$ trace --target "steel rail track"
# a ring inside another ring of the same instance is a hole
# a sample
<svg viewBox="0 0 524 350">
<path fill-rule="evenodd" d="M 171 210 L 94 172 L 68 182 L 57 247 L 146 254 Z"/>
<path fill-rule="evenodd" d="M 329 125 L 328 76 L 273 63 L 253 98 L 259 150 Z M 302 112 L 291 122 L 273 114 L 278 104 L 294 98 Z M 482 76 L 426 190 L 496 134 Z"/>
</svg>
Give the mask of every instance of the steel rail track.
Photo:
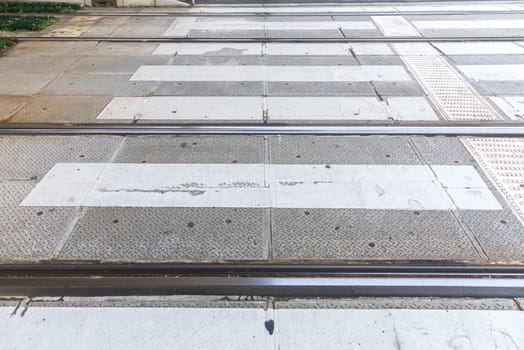
<svg viewBox="0 0 524 350">
<path fill-rule="evenodd" d="M 94 41 L 105 42 L 130 43 L 214 43 L 220 42 L 227 43 L 313 43 L 364 43 L 368 42 L 383 43 L 398 43 L 405 42 L 409 43 L 424 42 L 458 42 L 475 41 L 479 42 L 492 41 L 500 42 L 517 41 L 524 41 L 524 35 L 519 36 L 485 36 L 481 37 L 467 36 L 435 36 L 413 37 L 356 37 L 338 38 L 332 37 L 318 38 L 268 37 L 255 37 L 251 38 L 239 37 L 208 37 L 202 38 L 180 37 L 60 37 L 38 36 L 16 36 L 13 38 L 20 42 L 32 42 L 39 41 L 62 42 Z"/>
<path fill-rule="evenodd" d="M 0 266 L 0 296 L 77 296 L 130 295 L 195 294 L 216 294 L 283 296 L 373 296 L 494 297 L 524 297 L 524 266 L 478 265 L 473 266 L 441 264 L 433 265 L 310 265 L 238 264 L 55 264 L 5 265 Z"/>
<path fill-rule="evenodd" d="M 341 135 L 410 135 L 433 136 L 466 136 L 489 137 L 524 137 L 524 123 L 498 124 L 487 124 L 464 125 L 441 124 L 401 125 L 275 125 L 267 124 L 245 125 L 147 125 L 127 124 L 123 125 L 117 124 L 54 125 L 44 124 L 14 125 L 0 125 L 0 135 Z"/>
<path fill-rule="evenodd" d="M 207 12 L 130 12 L 123 11 L 121 12 L 115 11 L 106 12 L 100 11 L 91 11 L 71 13 L 23 13 L 23 15 L 40 16 L 68 17 L 85 16 L 116 17 L 212 17 L 293 17 L 348 16 L 360 17 L 371 16 L 423 16 L 440 15 L 445 16 L 486 15 L 524 14 L 524 10 L 519 10 L 477 11 L 451 11 L 370 11 L 369 12 L 363 11 L 356 12 L 350 11 L 333 11 L 305 12 L 226 12 L 219 13 Z M 1 15 L 20 15 L 20 13 L 1 13 Z"/>
</svg>

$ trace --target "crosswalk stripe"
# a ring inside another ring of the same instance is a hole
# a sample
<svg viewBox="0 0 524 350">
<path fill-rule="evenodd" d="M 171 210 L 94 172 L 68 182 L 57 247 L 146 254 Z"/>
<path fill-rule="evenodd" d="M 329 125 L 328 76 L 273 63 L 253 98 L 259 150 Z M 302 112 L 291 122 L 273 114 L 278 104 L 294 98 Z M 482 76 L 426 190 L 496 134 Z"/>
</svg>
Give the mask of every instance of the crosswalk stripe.
<svg viewBox="0 0 524 350">
<path fill-rule="evenodd" d="M 320 120 L 318 121 L 335 120 L 342 121 L 351 120 L 438 120 L 438 118 L 424 97 L 388 97 L 383 100 L 373 97 L 252 97 L 238 96 L 234 97 L 226 96 L 154 96 L 152 97 L 115 97 L 99 115 L 96 119 L 137 120 L 166 120 L 189 121 L 255 121 L 262 122 L 264 112 L 270 120 L 281 121 Z"/>
<path fill-rule="evenodd" d="M 371 18 L 377 26 L 382 31 L 384 35 L 389 37 L 394 36 L 420 36 L 420 33 L 407 21 L 401 16 L 372 16 Z"/>
<path fill-rule="evenodd" d="M 480 81 L 482 80 L 495 81 L 515 81 L 524 80 L 524 64 L 510 64 L 506 65 L 461 65 L 457 67 L 467 76 L 472 79 Z"/>
<path fill-rule="evenodd" d="M 499 210 L 501 207 L 473 166 L 382 165 L 354 165 L 226 164 L 127 164 L 105 163 L 57 163 L 44 177 L 20 205 L 27 206 L 87 206 L 110 207 L 236 207 L 259 208 L 338 208 L 446 210 L 455 209 Z"/>
<path fill-rule="evenodd" d="M 210 20 L 201 21 L 196 17 L 185 17 L 176 19 L 163 35 L 166 36 L 187 36 L 191 30 L 222 31 L 237 31 L 260 30 L 295 30 L 299 31 L 310 30 L 370 30 L 377 30 L 371 21 L 290 21 L 292 22 L 278 21 L 273 22 L 265 21 L 260 21 L 249 18 L 236 18 L 232 19 L 214 18 Z"/>
<path fill-rule="evenodd" d="M 206 65 L 194 66 L 142 65 L 129 80 L 134 81 L 411 81 L 410 77 L 402 66 L 381 66 L 377 65 L 363 66 L 253 66 L 246 65 L 238 66 L 226 66 Z"/>
<path fill-rule="evenodd" d="M 431 20 L 413 21 L 412 24 L 419 29 L 520 29 L 524 28 L 524 21 L 521 19 L 506 19 L 502 20 L 448 20 L 444 21 L 438 20 Z"/>
<path fill-rule="evenodd" d="M 502 110 L 507 117 L 514 120 L 524 120 L 524 95 L 520 96 L 494 96 L 488 97 L 498 108 Z"/>
</svg>

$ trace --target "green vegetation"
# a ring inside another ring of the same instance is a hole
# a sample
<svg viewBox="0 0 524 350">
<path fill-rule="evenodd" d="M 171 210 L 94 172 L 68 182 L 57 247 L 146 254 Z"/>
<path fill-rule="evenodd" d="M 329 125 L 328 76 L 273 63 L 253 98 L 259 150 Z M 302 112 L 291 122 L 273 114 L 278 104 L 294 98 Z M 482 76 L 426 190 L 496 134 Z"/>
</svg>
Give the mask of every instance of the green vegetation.
<svg viewBox="0 0 524 350">
<path fill-rule="evenodd" d="M 5 38 L 0 38 L 0 52 L 1 52 L 6 49 L 12 46 L 16 43 L 16 40 L 15 39 Z"/>
<path fill-rule="evenodd" d="M 43 2 L 0 2 L 0 13 L 66 13 L 72 13 L 80 9 L 80 6 L 76 4 L 59 3 Z"/>
<path fill-rule="evenodd" d="M 56 22 L 56 18 L 54 17 L 23 16 L 5 15 L 0 15 L 0 31 L 38 31 Z"/>
</svg>

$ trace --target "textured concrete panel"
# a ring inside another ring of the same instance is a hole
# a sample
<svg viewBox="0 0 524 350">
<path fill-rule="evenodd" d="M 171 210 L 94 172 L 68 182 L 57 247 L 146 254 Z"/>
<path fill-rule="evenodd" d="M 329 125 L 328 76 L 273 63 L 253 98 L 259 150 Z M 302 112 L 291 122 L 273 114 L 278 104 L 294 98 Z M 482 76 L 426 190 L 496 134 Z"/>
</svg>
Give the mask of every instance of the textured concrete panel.
<svg viewBox="0 0 524 350">
<path fill-rule="evenodd" d="M 6 56 L 11 57 L 45 56 L 61 57 L 82 56 L 92 52 L 97 46 L 97 42 L 53 42 L 49 41 L 47 42 L 43 41 L 41 42 L 23 42 L 18 44 L 6 52 Z"/>
<path fill-rule="evenodd" d="M 36 123 L 91 123 L 96 122 L 96 117 L 110 101 L 112 97 L 106 96 L 63 96 L 37 95 L 29 100 L 28 103 L 10 118 L 9 122 L 18 123 L 23 123 L 27 122 Z"/>
<path fill-rule="evenodd" d="M 169 17 L 130 17 L 125 23 L 117 28 L 112 34 L 113 37 L 160 37 L 169 27 L 172 23 L 173 19 Z"/>
<path fill-rule="evenodd" d="M 74 259 L 124 261 L 146 260 L 151 261 L 167 260 L 172 261 L 190 261 L 251 260 L 267 258 L 268 236 L 265 228 L 264 209 L 172 208 L 116 208 L 108 209 L 94 208 L 87 211 L 76 227 L 71 237 L 66 243 L 60 255 L 60 259 Z"/>
<path fill-rule="evenodd" d="M 218 38 L 216 37 L 223 38 L 262 38 L 266 37 L 266 32 L 262 30 L 246 30 L 238 31 L 216 30 L 190 30 L 186 37 L 193 38 Z"/>
<path fill-rule="evenodd" d="M 405 137 L 385 137 L 377 136 L 367 137 L 351 136 L 343 137 L 319 136 L 315 137 L 307 136 L 270 136 L 271 162 L 279 164 L 387 164 L 414 165 L 421 164 Z"/>
<path fill-rule="evenodd" d="M 78 57 L 65 56 L 55 57 L 34 57 L 36 56 L 21 57 L 9 56 L 0 58 L 0 71 L 4 72 L 8 72 L 11 74 L 57 74 L 72 64 Z"/>
<path fill-rule="evenodd" d="M 370 82 L 266 82 L 268 96 L 376 96 L 375 90 Z"/>
<path fill-rule="evenodd" d="M 7 120 L 11 116 L 18 110 L 25 105 L 29 97 L 19 96 L 0 96 L 0 121 Z"/>
<path fill-rule="evenodd" d="M 3 84 L 0 84 L 0 94 L 5 95 L 28 95 L 35 94 L 51 82 L 58 75 L 54 74 L 26 74 L 22 73 L 18 74 L 8 72 L 0 73 L 0 80 Z"/>
<path fill-rule="evenodd" d="M 162 82 L 154 92 L 153 95 L 160 96 L 241 96 L 260 96 L 264 94 L 264 84 L 261 82 L 232 82 L 214 81 L 212 82 Z"/>
<path fill-rule="evenodd" d="M 98 95 L 121 96 L 144 96 L 150 94 L 156 86 L 156 82 L 143 82 L 129 81 L 130 75 L 126 74 L 64 74 L 56 79 L 44 89 L 40 93 L 45 94 L 78 95 Z"/>
<path fill-rule="evenodd" d="M 157 136 L 155 137 L 143 136 L 141 137 L 128 137 L 115 160 L 118 163 L 140 163 L 144 162 L 149 163 L 264 163 L 264 137 L 236 136 Z"/>
<path fill-rule="evenodd" d="M 115 16 L 113 17 L 103 17 L 97 21 L 96 25 L 93 26 L 84 32 L 83 36 L 95 37 L 99 37 L 110 36 L 122 25 L 126 23 L 129 19 L 129 17 L 123 16 Z"/>
<path fill-rule="evenodd" d="M 272 250 L 274 259 L 290 260 L 305 259 L 341 260 L 362 259 L 397 260 L 407 259 L 414 260 L 437 259 L 447 260 L 456 259 L 460 260 L 479 259 L 480 256 L 471 243 L 453 214 L 446 211 L 410 211 L 400 210 L 390 211 L 380 210 L 282 209 L 272 210 Z"/>
<path fill-rule="evenodd" d="M 166 64 L 169 58 L 166 56 L 161 56 L 158 55 L 154 56 L 120 56 L 122 57 L 93 56 L 83 57 L 77 60 L 68 70 L 69 73 L 78 73 L 85 74 L 98 73 L 119 74 L 123 73 L 132 74 L 142 65 L 146 64 Z"/>
<path fill-rule="evenodd" d="M 159 45 L 155 43 L 120 43 L 104 42 L 100 42 L 95 49 L 86 53 L 89 55 L 95 55 L 118 56 L 140 56 L 151 55 L 155 49 Z"/>
<path fill-rule="evenodd" d="M 98 137 L 76 136 L 4 136 L 0 138 L 0 149 L 4 150 L 0 154 L 0 164 L 4 164 L 0 169 L 0 179 L 5 180 L 16 180 L 39 179 L 44 175 L 58 162 L 107 162 L 116 150 L 122 139 L 121 137 L 102 136 Z"/>
</svg>

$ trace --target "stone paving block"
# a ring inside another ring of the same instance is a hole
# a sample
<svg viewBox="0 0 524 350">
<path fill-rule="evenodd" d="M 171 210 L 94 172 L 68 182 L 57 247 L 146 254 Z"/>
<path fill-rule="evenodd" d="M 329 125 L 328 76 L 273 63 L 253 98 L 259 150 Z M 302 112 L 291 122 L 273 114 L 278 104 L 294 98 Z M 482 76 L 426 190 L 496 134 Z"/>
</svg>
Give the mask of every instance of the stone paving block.
<svg viewBox="0 0 524 350">
<path fill-rule="evenodd" d="M 160 96 L 262 96 L 264 93 L 264 86 L 263 82 L 238 82 L 216 81 L 212 81 L 210 82 L 162 82 L 153 93 L 153 95 Z"/>
<path fill-rule="evenodd" d="M 0 96 L 0 121 L 6 120 L 14 114 L 18 110 L 27 103 L 29 98 L 24 96 Z"/>
<path fill-rule="evenodd" d="M 313 137 L 307 136 L 270 136 L 270 155 L 272 163 L 281 164 L 393 164 L 416 165 L 421 164 L 417 156 L 405 137 L 376 137 L 344 136 L 340 137 L 324 136 Z"/>
<path fill-rule="evenodd" d="M 0 139 L 0 148 L 2 151 L 0 154 L 0 164 L 4 164 L 0 169 L 0 180 L 25 180 L 32 179 L 39 180 L 58 162 L 108 162 L 122 140 L 122 137 L 106 136 L 99 137 L 77 136 L 48 136 L 44 137 L 30 136 L 2 136 Z"/>
<path fill-rule="evenodd" d="M 140 137 L 128 137 L 115 160 L 118 163 L 166 163 L 264 163 L 264 137 L 234 136 L 159 136 L 155 137 L 145 136 Z"/>
<path fill-rule="evenodd" d="M 145 82 L 129 81 L 131 74 L 64 74 L 56 79 L 44 89 L 40 92 L 44 94 L 73 95 L 94 95 L 117 96 L 145 96 L 149 94 L 153 91 L 157 84 L 156 82 Z"/>
<path fill-rule="evenodd" d="M 119 74 L 123 73 L 132 74 L 142 65 L 159 65 L 166 64 L 169 58 L 168 56 L 157 55 L 153 56 L 122 56 L 124 57 L 91 56 L 83 57 L 77 60 L 72 66 L 67 69 L 68 73 L 81 74 L 103 73 L 114 74 Z"/>
<path fill-rule="evenodd" d="M 0 81 L 3 81 L 0 85 L 0 95 L 28 95 L 35 94 L 41 90 L 53 80 L 56 78 L 57 74 L 31 74 L 3 72 L 0 75 Z"/>
<path fill-rule="evenodd" d="M 377 96 L 375 90 L 370 82 L 267 82 L 267 95 L 270 96 Z"/>
<path fill-rule="evenodd" d="M 22 57 L 9 56 L 0 58 L 0 71 L 4 72 L 8 72 L 11 74 L 58 74 L 72 64 L 78 57 L 65 56 L 57 57 L 38 57 L 34 56 Z"/>
<path fill-rule="evenodd" d="M 111 96 L 65 96 L 37 95 L 32 98 L 9 119 L 9 122 L 16 123 L 90 123 L 98 122 L 96 118 L 99 114 L 111 100 Z"/>
<path fill-rule="evenodd" d="M 233 260 L 249 260 L 268 259 L 268 235 L 266 227 L 264 209 L 218 208 L 91 208 L 86 210 L 85 214 L 76 227 L 60 254 L 60 259 L 73 260 L 83 259 L 90 260 L 121 261 L 189 261 L 193 262 Z"/>
<path fill-rule="evenodd" d="M 425 260 L 429 259 L 450 260 L 478 260 L 480 256 L 451 212 L 441 211 L 372 210 L 356 209 L 351 210 L 335 209 L 272 209 L 272 257 L 277 260 L 365 260 L 369 259 L 388 260 Z"/>
<path fill-rule="evenodd" d="M 378 30 L 356 30 L 342 29 L 343 35 L 343 37 L 350 38 L 364 38 L 377 37 L 381 37 L 383 36 L 382 32 L 377 29 Z"/>
</svg>

